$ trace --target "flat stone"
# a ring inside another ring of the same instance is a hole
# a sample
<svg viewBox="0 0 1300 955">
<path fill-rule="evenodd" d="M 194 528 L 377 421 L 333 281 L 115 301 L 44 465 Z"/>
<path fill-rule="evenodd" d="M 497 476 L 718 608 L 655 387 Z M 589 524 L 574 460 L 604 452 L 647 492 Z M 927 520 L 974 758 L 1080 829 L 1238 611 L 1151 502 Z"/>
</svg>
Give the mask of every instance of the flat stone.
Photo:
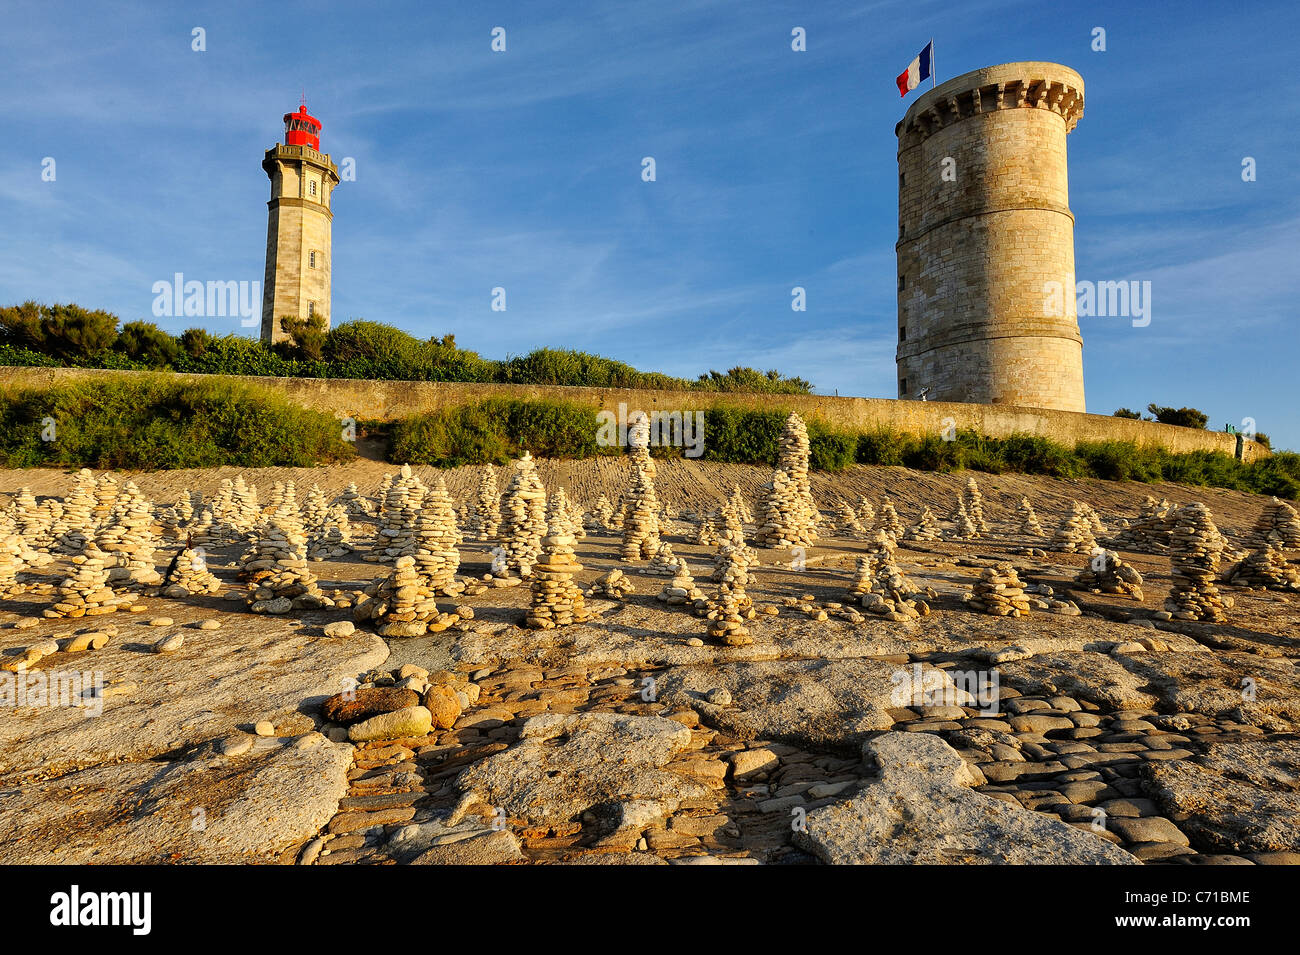
<svg viewBox="0 0 1300 955">
<path fill-rule="evenodd" d="M 322 715 L 331 722 L 347 725 L 383 713 L 391 712 L 418 704 L 421 698 L 412 690 L 393 687 L 365 687 L 330 697 L 322 705 Z"/>
<path fill-rule="evenodd" d="M 806 831 L 794 832 L 795 843 L 829 864 L 1136 864 L 1132 856 L 1098 837 L 1045 814 L 1013 806 L 967 787 L 975 780 L 959 754 L 935 735 L 893 732 L 872 739 L 863 744 L 863 758 L 879 767 L 880 777 L 828 807 L 808 811 Z"/>
<path fill-rule="evenodd" d="M 426 736 L 432 727 L 432 715 L 426 707 L 413 705 L 395 711 L 383 713 L 353 724 L 349 728 L 349 739 L 353 742 L 359 742 L 410 737 Z"/>
</svg>

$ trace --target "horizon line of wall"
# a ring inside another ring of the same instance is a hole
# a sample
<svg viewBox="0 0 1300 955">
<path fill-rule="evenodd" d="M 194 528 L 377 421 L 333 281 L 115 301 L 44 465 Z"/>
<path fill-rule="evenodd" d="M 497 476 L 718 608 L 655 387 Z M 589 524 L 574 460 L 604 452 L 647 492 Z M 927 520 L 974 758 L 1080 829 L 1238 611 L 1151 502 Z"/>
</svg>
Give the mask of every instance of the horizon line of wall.
<svg viewBox="0 0 1300 955">
<path fill-rule="evenodd" d="M 587 402 L 617 414 L 621 402 L 631 411 L 705 411 L 714 406 L 793 410 L 809 421 L 817 419 L 837 428 L 862 432 L 884 429 L 913 434 L 940 433 L 947 429 L 971 430 L 992 438 L 1028 433 L 1072 446 L 1079 442 L 1115 440 L 1165 448 L 1171 452 L 1220 451 L 1235 456 L 1236 438 L 1233 434 L 1078 412 L 966 403 L 813 395 L 602 388 L 578 386 L 237 376 L 102 369 L 0 366 L 0 387 L 47 388 L 74 381 L 113 376 L 169 375 L 200 380 L 220 379 L 278 391 L 295 404 L 341 418 L 386 421 L 497 397 Z M 1244 441 L 1244 461 L 1268 456 L 1270 452 L 1259 443 Z"/>
</svg>

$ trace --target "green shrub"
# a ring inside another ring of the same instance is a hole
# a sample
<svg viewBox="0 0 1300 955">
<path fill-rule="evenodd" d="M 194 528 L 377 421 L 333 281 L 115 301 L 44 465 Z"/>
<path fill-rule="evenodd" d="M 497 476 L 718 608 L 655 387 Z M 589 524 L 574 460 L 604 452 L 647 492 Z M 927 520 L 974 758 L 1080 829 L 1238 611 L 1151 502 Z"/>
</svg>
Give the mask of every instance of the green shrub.
<svg viewBox="0 0 1300 955">
<path fill-rule="evenodd" d="M 809 425 L 810 465 L 813 469 L 831 471 L 842 470 L 855 463 L 858 439 L 856 435 L 846 432 L 828 429 L 818 423 Z"/>
<path fill-rule="evenodd" d="M 584 458 L 603 451 L 596 443 L 597 406 L 565 402 L 488 399 L 479 402 L 412 416 L 393 423 L 389 455 L 390 461 L 449 467 L 471 464 L 505 464 L 526 450 L 538 457 Z M 609 453 L 617 453 L 620 449 L 610 448 Z"/>
<path fill-rule="evenodd" d="M 165 375 L 125 379 L 120 377 L 78 382 L 47 389 L 0 389 L 0 457 L 7 468 L 55 465 L 109 469 L 161 469 L 229 466 L 251 467 L 304 466 L 350 459 L 355 449 L 341 440 L 341 427 L 334 418 L 293 405 L 280 395 L 244 386 L 215 382 L 196 383 Z"/>
<path fill-rule="evenodd" d="M 178 360 L 182 352 L 180 341 L 151 322 L 135 321 L 124 325 L 118 335 L 113 347 L 115 351 L 123 353 L 131 360 L 143 362 L 154 368 L 168 367 Z"/>
<path fill-rule="evenodd" d="M 1208 415 L 1196 409 L 1186 407 L 1177 409 L 1161 406 L 1151 402 L 1148 406 L 1148 411 L 1154 416 L 1155 420 L 1162 423 L 1205 430 L 1208 423 Z"/>
</svg>

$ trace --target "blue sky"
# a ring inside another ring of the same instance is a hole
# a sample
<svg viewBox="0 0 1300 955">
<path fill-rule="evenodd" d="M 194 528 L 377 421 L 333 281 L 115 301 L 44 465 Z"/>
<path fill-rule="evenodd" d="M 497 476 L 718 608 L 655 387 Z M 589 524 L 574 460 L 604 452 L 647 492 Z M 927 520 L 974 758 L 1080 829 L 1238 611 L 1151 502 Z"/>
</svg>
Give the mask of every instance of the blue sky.
<svg viewBox="0 0 1300 955">
<path fill-rule="evenodd" d="M 933 36 L 939 82 L 978 67 L 1018 60 L 1054 60 L 1079 70 L 1087 87 L 1086 114 L 1068 142 L 1078 279 L 1152 281 L 1152 324 L 1137 329 L 1126 319 L 1081 318 L 1089 411 L 1162 404 L 1202 408 L 1216 429 L 1249 416 L 1281 446 L 1299 447 L 1297 301 L 1300 297 L 1300 179 L 1296 165 L 1300 8 L 1296 4 L 931 2 L 802 4 L 757 2 L 533 3 L 173 4 L 6 2 L 0 44 L 4 133 L 0 138 L 0 301 L 71 301 L 151 320 L 152 284 L 182 271 L 188 280 L 262 280 L 268 184 L 259 162 L 305 87 L 309 109 L 323 121 L 322 150 L 356 160 L 356 181 L 343 183 L 334 199 L 333 318 L 388 321 L 422 337 L 453 333 L 460 345 L 500 358 L 544 346 L 582 348 L 681 376 L 741 363 L 807 377 L 824 393 L 895 397 L 896 123 L 916 93 L 901 101 L 893 79 Z M 158 319 L 173 332 L 193 324 L 248 334 L 235 320 Z M 791 312 L 790 289 L 807 288 L 808 311 Z M 791 28 L 806 28 L 807 52 L 791 51 Z M 656 158 L 657 182 L 641 181 L 643 156 Z M 506 28 L 506 53 L 491 52 L 491 30 Z M 495 286 L 506 288 L 507 312 L 489 309 Z M 1242 182 L 1241 161 L 1254 157 L 1258 181 Z M 56 159 L 57 181 L 41 181 L 43 158 Z M 191 50 L 192 28 L 206 30 L 206 52 Z M 1106 52 L 1090 49 L 1096 26 L 1106 29 Z"/>
</svg>

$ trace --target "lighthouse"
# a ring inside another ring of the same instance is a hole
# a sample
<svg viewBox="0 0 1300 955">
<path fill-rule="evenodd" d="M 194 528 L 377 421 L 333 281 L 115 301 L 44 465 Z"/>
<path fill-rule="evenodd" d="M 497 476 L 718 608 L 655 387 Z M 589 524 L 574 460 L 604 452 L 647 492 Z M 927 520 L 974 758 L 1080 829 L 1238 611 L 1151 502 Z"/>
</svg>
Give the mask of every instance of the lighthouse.
<svg viewBox="0 0 1300 955">
<path fill-rule="evenodd" d="M 305 103 L 296 112 L 284 114 L 284 141 L 265 151 L 262 167 L 270 179 L 271 195 L 268 204 L 268 226 L 261 331 L 261 340 L 269 345 L 292 337 L 281 327 L 283 317 L 305 322 L 318 318 L 326 329 L 330 327 L 332 194 L 340 179 L 336 165 L 320 149 L 321 122 L 307 112 Z"/>
</svg>

